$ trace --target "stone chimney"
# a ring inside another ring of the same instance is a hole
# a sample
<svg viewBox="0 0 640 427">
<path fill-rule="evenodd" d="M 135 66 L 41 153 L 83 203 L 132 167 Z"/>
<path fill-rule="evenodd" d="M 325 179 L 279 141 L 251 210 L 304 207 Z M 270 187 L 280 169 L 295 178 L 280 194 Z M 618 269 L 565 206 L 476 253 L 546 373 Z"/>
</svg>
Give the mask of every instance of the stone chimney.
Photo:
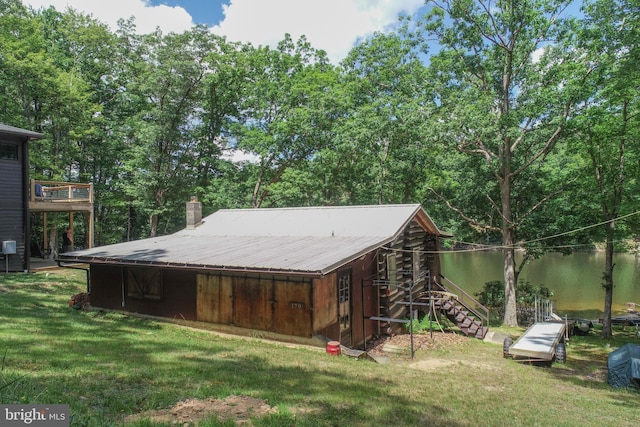
<svg viewBox="0 0 640 427">
<path fill-rule="evenodd" d="M 186 229 L 193 229 L 200 225 L 202 220 L 202 204 L 198 201 L 196 196 L 192 196 L 190 201 L 186 203 Z"/>
</svg>

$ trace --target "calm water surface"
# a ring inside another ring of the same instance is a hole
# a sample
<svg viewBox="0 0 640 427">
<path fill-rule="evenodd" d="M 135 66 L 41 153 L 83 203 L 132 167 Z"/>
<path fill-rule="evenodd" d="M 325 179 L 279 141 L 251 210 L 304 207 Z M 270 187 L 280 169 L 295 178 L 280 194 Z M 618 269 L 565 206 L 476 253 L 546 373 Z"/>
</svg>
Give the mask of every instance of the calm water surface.
<svg viewBox="0 0 640 427">
<path fill-rule="evenodd" d="M 533 285 L 542 285 L 553 290 L 556 312 L 573 316 L 595 317 L 603 312 L 604 292 L 602 288 L 602 274 L 604 270 L 605 254 L 601 252 L 567 254 L 549 253 L 527 265 L 520 276 L 520 280 L 528 281 Z M 443 274 L 471 295 L 481 291 L 485 282 L 496 280 L 503 281 L 503 260 L 501 252 L 459 252 L 442 254 L 441 258 Z M 630 302 L 640 303 L 640 257 L 628 254 L 615 254 L 613 312 L 622 313 L 626 310 L 625 303 Z"/>
</svg>

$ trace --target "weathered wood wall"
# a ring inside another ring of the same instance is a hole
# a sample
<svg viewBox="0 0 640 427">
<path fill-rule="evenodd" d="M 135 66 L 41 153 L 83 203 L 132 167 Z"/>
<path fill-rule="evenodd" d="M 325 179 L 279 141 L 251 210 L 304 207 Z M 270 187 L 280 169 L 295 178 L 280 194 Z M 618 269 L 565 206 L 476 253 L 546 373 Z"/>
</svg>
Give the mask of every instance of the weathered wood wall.
<svg viewBox="0 0 640 427">
<path fill-rule="evenodd" d="M 432 280 L 440 274 L 440 261 L 437 252 L 439 246 L 438 237 L 427 232 L 416 222 L 412 221 L 400 236 L 388 245 L 388 249 L 380 251 L 378 257 L 378 277 L 382 283 L 386 282 L 387 284 L 373 287 L 380 290 L 380 316 L 398 319 L 406 319 L 409 315 L 408 306 L 402 302 L 409 301 L 409 289 L 413 289 L 413 298 L 428 288 L 428 277 Z M 391 322 L 383 326 L 384 332 L 391 333 L 398 333 L 402 328 L 402 324 Z M 395 259 L 396 270 L 395 275 L 388 271 L 389 265 L 388 257 Z M 418 310 L 424 312 L 423 308 Z"/>
<path fill-rule="evenodd" d="M 305 278 L 285 276 L 237 275 L 231 276 L 212 273 L 214 274 L 197 274 L 197 320 L 252 329 L 276 332 L 281 334 L 308 337 L 312 337 L 312 318 L 311 281 Z"/>
<path fill-rule="evenodd" d="M 399 303 L 407 299 L 405 288 L 413 279 L 414 261 L 421 270 L 430 270 L 431 274 L 439 272 L 438 256 L 424 252 L 437 248 L 437 240 L 414 223 L 400 237 L 390 244 L 391 250 L 376 250 L 340 268 L 341 273 L 347 271 L 351 274 L 350 309 L 350 336 L 341 340 L 338 305 L 337 272 L 321 278 L 251 274 L 233 274 L 218 272 L 196 272 L 187 270 L 161 269 L 162 295 L 143 300 L 132 289 L 137 286 L 135 276 L 130 271 L 152 267 L 139 267 L 92 265 L 91 270 L 92 287 L 91 302 L 96 307 L 116 309 L 167 317 L 195 320 L 302 337 L 310 337 L 317 334 L 353 347 L 360 347 L 375 334 L 380 334 L 378 322 L 364 319 L 371 316 L 403 318 L 407 314 L 406 307 Z M 373 278 L 388 275 L 386 257 L 395 257 L 397 270 L 393 286 L 362 286 Z M 413 291 L 418 292 L 427 286 L 423 279 L 421 285 Z M 413 259 L 413 251 L 419 254 L 419 258 Z"/>
<path fill-rule="evenodd" d="M 91 280 L 91 304 L 95 307 L 120 310 L 163 317 L 190 320 L 196 320 L 196 273 L 191 271 L 161 269 L 162 291 L 162 297 L 158 300 L 141 300 L 130 296 L 131 280 L 128 269 L 141 269 L 139 267 L 116 266 L 93 264 L 90 272 Z"/>
</svg>

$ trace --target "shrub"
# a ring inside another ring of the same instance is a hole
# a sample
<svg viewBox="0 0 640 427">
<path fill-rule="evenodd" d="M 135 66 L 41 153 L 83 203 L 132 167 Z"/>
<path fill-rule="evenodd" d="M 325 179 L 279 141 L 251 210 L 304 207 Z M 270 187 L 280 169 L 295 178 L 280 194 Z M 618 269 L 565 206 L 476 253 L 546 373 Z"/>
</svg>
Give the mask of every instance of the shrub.
<svg viewBox="0 0 640 427">
<path fill-rule="evenodd" d="M 532 322 L 536 296 L 538 299 L 550 299 L 553 295 L 553 291 L 542 285 L 533 285 L 527 281 L 523 282 L 519 281 L 516 288 L 517 308 L 518 322 L 522 324 L 527 324 Z M 485 283 L 482 291 L 475 294 L 481 304 L 490 309 L 490 317 L 494 319 L 502 319 L 504 315 L 505 294 L 504 291 L 504 282 L 500 281 L 491 281 Z"/>
</svg>

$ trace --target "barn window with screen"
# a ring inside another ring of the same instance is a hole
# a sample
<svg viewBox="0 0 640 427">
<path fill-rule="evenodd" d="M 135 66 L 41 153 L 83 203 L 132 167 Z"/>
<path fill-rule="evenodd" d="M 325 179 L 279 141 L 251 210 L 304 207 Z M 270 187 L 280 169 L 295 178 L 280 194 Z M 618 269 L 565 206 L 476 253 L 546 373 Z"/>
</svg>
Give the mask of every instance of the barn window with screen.
<svg viewBox="0 0 640 427">
<path fill-rule="evenodd" d="M 339 314 L 339 321 L 341 330 L 345 330 L 351 327 L 350 316 L 350 299 L 351 277 L 350 271 L 344 271 L 339 274 L 338 280 Z"/>
<path fill-rule="evenodd" d="M 162 278 L 162 274 L 160 270 L 148 268 L 130 268 L 128 271 L 128 296 L 135 299 L 157 301 L 161 300 L 163 291 Z"/>
<path fill-rule="evenodd" d="M 0 159 L 11 160 L 18 160 L 18 145 L 14 144 L 2 143 L 0 143 Z"/>
<path fill-rule="evenodd" d="M 394 287 L 398 286 L 397 273 L 397 262 L 395 253 L 388 254 L 386 259 L 387 261 L 387 272 L 389 284 Z"/>
</svg>

